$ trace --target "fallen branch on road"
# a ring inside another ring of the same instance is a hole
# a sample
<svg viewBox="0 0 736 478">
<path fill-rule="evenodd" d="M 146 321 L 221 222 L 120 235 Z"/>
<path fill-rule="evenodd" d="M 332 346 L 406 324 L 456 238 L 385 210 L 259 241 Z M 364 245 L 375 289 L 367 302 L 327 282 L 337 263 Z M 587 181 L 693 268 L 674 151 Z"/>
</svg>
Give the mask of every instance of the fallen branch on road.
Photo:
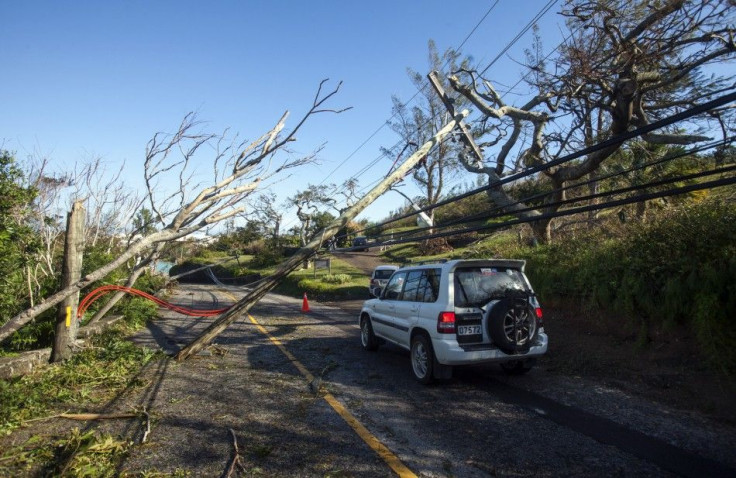
<svg viewBox="0 0 736 478">
<path fill-rule="evenodd" d="M 232 437 L 233 447 L 233 456 L 226 473 L 223 477 L 227 478 L 233 477 L 232 476 L 238 466 L 243 472 L 247 471 L 242 463 L 237 440 L 237 436 L 232 428 L 229 428 L 229 431 Z"/>
</svg>

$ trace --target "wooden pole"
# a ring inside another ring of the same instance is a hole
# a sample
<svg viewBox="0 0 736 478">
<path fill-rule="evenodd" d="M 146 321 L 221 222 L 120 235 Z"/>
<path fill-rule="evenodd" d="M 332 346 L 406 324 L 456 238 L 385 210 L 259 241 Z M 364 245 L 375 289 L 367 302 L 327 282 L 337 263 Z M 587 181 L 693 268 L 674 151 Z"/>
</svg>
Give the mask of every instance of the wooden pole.
<svg viewBox="0 0 736 478">
<path fill-rule="evenodd" d="M 81 277 L 82 263 L 84 248 L 84 237 L 85 211 L 82 200 L 74 201 L 71 211 L 68 214 L 62 270 L 62 289 L 77 282 Z M 55 332 L 55 337 L 50 362 L 57 362 L 68 359 L 72 356 L 79 326 L 79 322 L 76 317 L 79 300 L 79 290 L 67 296 L 60 304 L 58 311 Z"/>
<path fill-rule="evenodd" d="M 219 317 L 196 338 L 182 349 L 174 358 L 179 361 L 184 360 L 200 351 L 237 319 L 245 315 L 255 303 L 267 293 L 279 284 L 284 277 L 301 265 L 303 261 L 314 255 L 324 241 L 331 239 L 342 228 L 395 183 L 404 178 L 418 162 L 468 115 L 468 110 L 464 111 L 458 114 L 433 137 L 412 155 L 401 165 L 352 206 L 347 209 L 321 232 L 315 235 L 313 240 L 300 249 L 279 267 L 275 273 L 262 281 L 226 312 Z"/>
<path fill-rule="evenodd" d="M 437 71 L 432 71 L 427 76 L 427 77 L 450 114 L 450 115 L 455 116 L 455 110 L 453 101 L 444 90 L 437 76 Z M 464 122 L 460 121 L 458 127 L 463 134 L 462 140 L 472 151 L 478 161 L 482 162 L 484 158 L 482 153 L 473 138 Z"/>
</svg>

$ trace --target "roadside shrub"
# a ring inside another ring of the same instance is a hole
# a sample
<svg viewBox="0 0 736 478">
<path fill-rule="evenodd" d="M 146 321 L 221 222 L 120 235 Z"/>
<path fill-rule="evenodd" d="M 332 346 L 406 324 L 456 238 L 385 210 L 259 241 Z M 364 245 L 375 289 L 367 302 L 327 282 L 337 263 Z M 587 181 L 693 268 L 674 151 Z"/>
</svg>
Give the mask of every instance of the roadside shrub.
<svg viewBox="0 0 736 478">
<path fill-rule="evenodd" d="M 127 297 L 117 304 L 114 310 L 124 315 L 127 324 L 135 327 L 139 327 L 146 323 L 147 321 L 156 317 L 158 312 L 158 306 L 151 301 L 142 297 L 134 296 L 136 297 Z"/>
<path fill-rule="evenodd" d="M 258 239 L 260 240 L 255 240 L 248 243 L 243 247 L 242 252 L 243 254 L 254 255 L 258 255 L 264 252 L 268 247 L 266 241 L 262 239 Z"/>
<path fill-rule="evenodd" d="M 328 274 L 321 277 L 320 280 L 327 283 L 334 284 L 344 284 L 349 282 L 353 279 L 350 275 L 346 274 Z"/>
<path fill-rule="evenodd" d="M 249 267 L 256 269 L 264 268 L 279 264 L 284 261 L 284 252 L 282 248 L 278 247 L 264 247 L 261 251 L 253 256 L 249 263 Z"/>
<path fill-rule="evenodd" d="M 419 247 L 420 254 L 424 256 L 430 256 L 445 253 L 453 250 L 452 246 L 450 246 L 445 238 L 437 238 L 433 239 L 429 239 L 422 242 Z"/>
<path fill-rule="evenodd" d="M 44 348 L 52 346 L 55 334 L 56 312 L 56 308 L 52 308 L 34 319 L 32 322 L 19 329 L 9 337 L 4 347 L 7 351 L 20 352 Z"/>
<path fill-rule="evenodd" d="M 332 285 L 329 283 L 318 280 L 305 278 L 299 280 L 297 284 L 297 288 L 301 291 L 303 291 L 309 294 L 318 294 L 328 292 L 332 290 Z"/>
<path fill-rule="evenodd" d="M 304 293 L 308 294 L 309 299 L 318 301 L 325 300 L 358 299 L 364 299 L 367 292 L 367 282 L 358 284 L 352 281 L 341 283 L 330 283 L 324 282 L 319 279 L 309 278 L 297 278 L 290 274 L 280 285 L 277 289 L 280 293 L 285 293 L 292 296 L 301 298 Z"/>
<path fill-rule="evenodd" d="M 154 274 L 147 272 L 140 276 L 137 280 L 135 284 L 135 288 L 148 293 L 153 294 L 162 288 L 163 288 L 166 282 L 166 278 L 160 274 Z"/>
<path fill-rule="evenodd" d="M 643 341 L 650 325 L 672 326 L 678 324 L 690 327 L 697 339 L 702 353 L 714 365 L 729 373 L 736 372 L 736 331 L 728 325 L 728 318 L 736 317 L 736 244 L 733 239 L 736 235 L 736 206 L 709 201 L 669 211 L 650 224 L 631 224 L 621 239 L 610 239 L 593 234 L 550 245 L 526 250 L 530 280 L 544 301 L 572 300 L 583 306 L 598 307 L 626 314 L 641 331 L 639 339 Z"/>
</svg>

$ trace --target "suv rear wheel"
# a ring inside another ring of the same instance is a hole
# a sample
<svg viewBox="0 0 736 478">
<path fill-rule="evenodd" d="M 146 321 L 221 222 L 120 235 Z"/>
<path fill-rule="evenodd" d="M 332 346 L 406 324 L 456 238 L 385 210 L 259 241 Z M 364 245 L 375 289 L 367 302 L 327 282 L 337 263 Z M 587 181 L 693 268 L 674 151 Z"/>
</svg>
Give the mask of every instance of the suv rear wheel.
<svg viewBox="0 0 736 478">
<path fill-rule="evenodd" d="M 423 334 L 419 334 L 414 337 L 411 342 L 411 350 L 410 350 L 412 369 L 416 379 L 423 384 L 430 384 L 433 380 L 434 354 L 429 338 Z"/>
<path fill-rule="evenodd" d="M 371 323 L 369 318 L 363 317 L 361 320 L 361 343 L 364 349 L 370 351 L 374 351 L 378 349 L 379 345 L 378 340 L 373 331 Z"/>
</svg>

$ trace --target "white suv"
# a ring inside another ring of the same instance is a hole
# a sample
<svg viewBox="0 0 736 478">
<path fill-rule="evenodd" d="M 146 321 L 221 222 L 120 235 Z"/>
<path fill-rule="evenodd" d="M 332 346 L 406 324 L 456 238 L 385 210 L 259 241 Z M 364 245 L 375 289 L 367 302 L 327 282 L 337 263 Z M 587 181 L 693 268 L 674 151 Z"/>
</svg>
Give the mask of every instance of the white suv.
<svg viewBox="0 0 736 478">
<path fill-rule="evenodd" d="M 451 378 L 452 366 L 492 362 L 498 363 L 509 373 L 524 373 L 531 369 L 537 358 L 547 352 L 548 340 L 543 328 L 542 311 L 524 271 L 525 260 L 456 260 L 439 263 L 403 267 L 394 272 L 378 298 L 367 300 L 362 307 L 359 319 L 362 347 L 373 352 L 384 341 L 392 342 L 410 351 L 412 368 L 415 378 L 426 385 L 436 378 Z"/>
</svg>

